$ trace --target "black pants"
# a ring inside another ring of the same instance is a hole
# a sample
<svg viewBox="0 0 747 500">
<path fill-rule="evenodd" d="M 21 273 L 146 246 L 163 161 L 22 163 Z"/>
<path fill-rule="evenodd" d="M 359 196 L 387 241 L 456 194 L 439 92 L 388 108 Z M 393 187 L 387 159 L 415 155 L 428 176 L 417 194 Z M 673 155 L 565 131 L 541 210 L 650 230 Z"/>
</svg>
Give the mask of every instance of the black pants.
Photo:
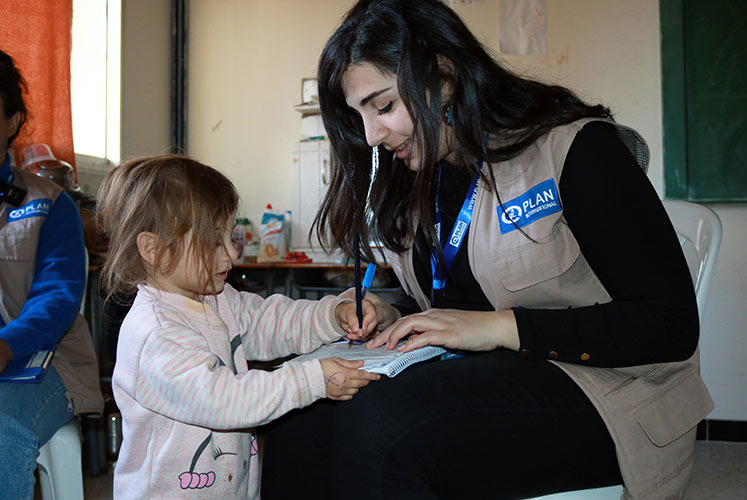
<svg viewBox="0 0 747 500">
<path fill-rule="evenodd" d="M 586 396 L 563 371 L 548 361 L 525 359 L 512 351 L 498 350 L 451 360 L 428 362 L 410 367 L 395 378 L 372 383 L 348 402 L 319 401 L 307 408 L 290 413 L 266 427 L 262 485 L 262 500 L 306 498 L 315 499 L 488 499 L 521 498 L 560 491 L 619 484 L 621 480 L 614 445 L 601 418 Z"/>
</svg>

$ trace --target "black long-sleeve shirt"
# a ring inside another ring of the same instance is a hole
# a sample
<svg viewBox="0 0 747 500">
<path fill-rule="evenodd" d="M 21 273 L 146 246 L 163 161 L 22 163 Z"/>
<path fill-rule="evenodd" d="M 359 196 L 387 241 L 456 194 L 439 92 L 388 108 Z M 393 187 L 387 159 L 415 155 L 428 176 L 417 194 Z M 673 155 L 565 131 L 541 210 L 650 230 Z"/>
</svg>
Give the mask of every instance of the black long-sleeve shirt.
<svg viewBox="0 0 747 500">
<path fill-rule="evenodd" d="M 696 301 L 687 265 L 668 217 L 653 187 L 611 125 L 603 122 L 593 122 L 586 125 L 577 135 L 568 153 L 559 184 L 565 218 L 587 261 L 611 297 L 611 302 L 575 308 L 542 309 L 514 308 L 522 350 L 530 356 L 549 357 L 562 361 L 599 366 L 625 366 L 686 359 L 692 354 L 698 341 L 699 325 Z M 470 310 L 493 310 L 473 275 L 467 257 L 466 246 L 462 244 L 448 273 L 445 288 L 439 294 L 436 307 Z M 468 189 L 470 177 L 462 170 L 444 163 L 440 194 L 442 214 L 442 233 L 449 234 Z M 431 294 L 432 282 L 429 252 L 423 234 L 418 231 L 414 251 L 415 271 L 419 284 L 427 296 Z M 413 298 L 403 295 L 395 305 L 403 314 L 420 311 Z M 579 353 L 589 353 L 589 361 L 579 359 Z"/>
</svg>

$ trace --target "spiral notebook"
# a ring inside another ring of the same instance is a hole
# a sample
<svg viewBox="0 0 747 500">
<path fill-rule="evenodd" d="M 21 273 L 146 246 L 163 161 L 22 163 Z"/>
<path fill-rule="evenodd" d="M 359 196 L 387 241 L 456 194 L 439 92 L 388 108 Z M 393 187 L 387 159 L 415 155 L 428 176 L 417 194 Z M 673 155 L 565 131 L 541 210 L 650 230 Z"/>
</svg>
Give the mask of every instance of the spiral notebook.
<svg viewBox="0 0 747 500">
<path fill-rule="evenodd" d="M 338 357 L 349 360 L 364 360 L 364 364 L 360 369 L 370 372 L 386 375 L 391 378 L 395 376 L 411 365 L 447 353 L 444 348 L 436 346 L 427 346 L 404 353 L 394 350 L 389 351 L 382 347 L 375 349 L 368 349 L 364 343 L 355 343 L 351 346 L 346 340 L 325 345 L 310 353 L 298 356 L 292 361 L 306 361 L 312 359 L 321 359 L 331 357 Z"/>
</svg>

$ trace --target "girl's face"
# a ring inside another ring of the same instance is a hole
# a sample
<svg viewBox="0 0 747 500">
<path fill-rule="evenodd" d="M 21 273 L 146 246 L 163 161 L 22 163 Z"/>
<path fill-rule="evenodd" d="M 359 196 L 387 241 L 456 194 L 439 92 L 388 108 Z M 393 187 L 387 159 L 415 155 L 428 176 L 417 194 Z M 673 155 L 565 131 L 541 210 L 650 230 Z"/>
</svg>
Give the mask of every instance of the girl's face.
<svg viewBox="0 0 747 500">
<path fill-rule="evenodd" d="M 342 88 L 348 106 L 359 114 L 363 121 L 367 142 L 371 147 L 379 145 L 392 152 L 407 165 L 410 170 L 415 171 L 419 170 L 421 160 L 418 155 L 413 134 L 414 128 L 412 119 L 398 91 L 396 75 L 385 74 L 369 63 L 361 63 L 349 66 L 343 77 Z M 451 134 L 450 128 L 442 124 L 441 129 L 437 161 L 451 153 L 446 136 Z"/>
<path fill-rule="evenodd" d="M 182 252 L 176 265 L 170 273 L 166 274 L 155 272 L 154 280 L 158 288 L 168 292 L 180 294 L 191 299 L 196 300 L 198 296 L 213 293 L 222 293 L 224 286 L 224 282 L 231 267 L 231 262 L 238 257 L 238 252 L 232 242 L 231 236 L 232 228 L 226 229 L 217 229 L 216 247 L 208 260 L 209 269 L 205 269 L 200 261 L 194 253 L 187 251 L 191 232 L 184 236 L 182 243 Z M 214 288 L 206 287 L 210 279 Z"/>
</svg>

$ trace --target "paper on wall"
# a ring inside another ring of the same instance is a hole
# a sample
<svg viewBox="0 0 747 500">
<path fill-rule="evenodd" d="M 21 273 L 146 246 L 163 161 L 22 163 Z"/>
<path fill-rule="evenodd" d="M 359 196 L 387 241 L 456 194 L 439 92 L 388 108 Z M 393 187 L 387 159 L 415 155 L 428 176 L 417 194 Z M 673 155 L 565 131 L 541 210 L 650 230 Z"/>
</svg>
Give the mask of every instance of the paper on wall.
<svg viewBox="0 0 747 500">
<path fill-rule="evenodd" d="M 474 3 L 481 3 L 485 1 L 483 0 L 445 0 L 446 5 L 451 6 L 449 7 L 463 6 L 470 5 Z"/>
<path fill-rule="evenodd" d="M 500 30 L 499 51 L 504 54 L 546 54 L 546 37 L 547 23 L 546 0 L 500 0 Z"/>
</svg>

